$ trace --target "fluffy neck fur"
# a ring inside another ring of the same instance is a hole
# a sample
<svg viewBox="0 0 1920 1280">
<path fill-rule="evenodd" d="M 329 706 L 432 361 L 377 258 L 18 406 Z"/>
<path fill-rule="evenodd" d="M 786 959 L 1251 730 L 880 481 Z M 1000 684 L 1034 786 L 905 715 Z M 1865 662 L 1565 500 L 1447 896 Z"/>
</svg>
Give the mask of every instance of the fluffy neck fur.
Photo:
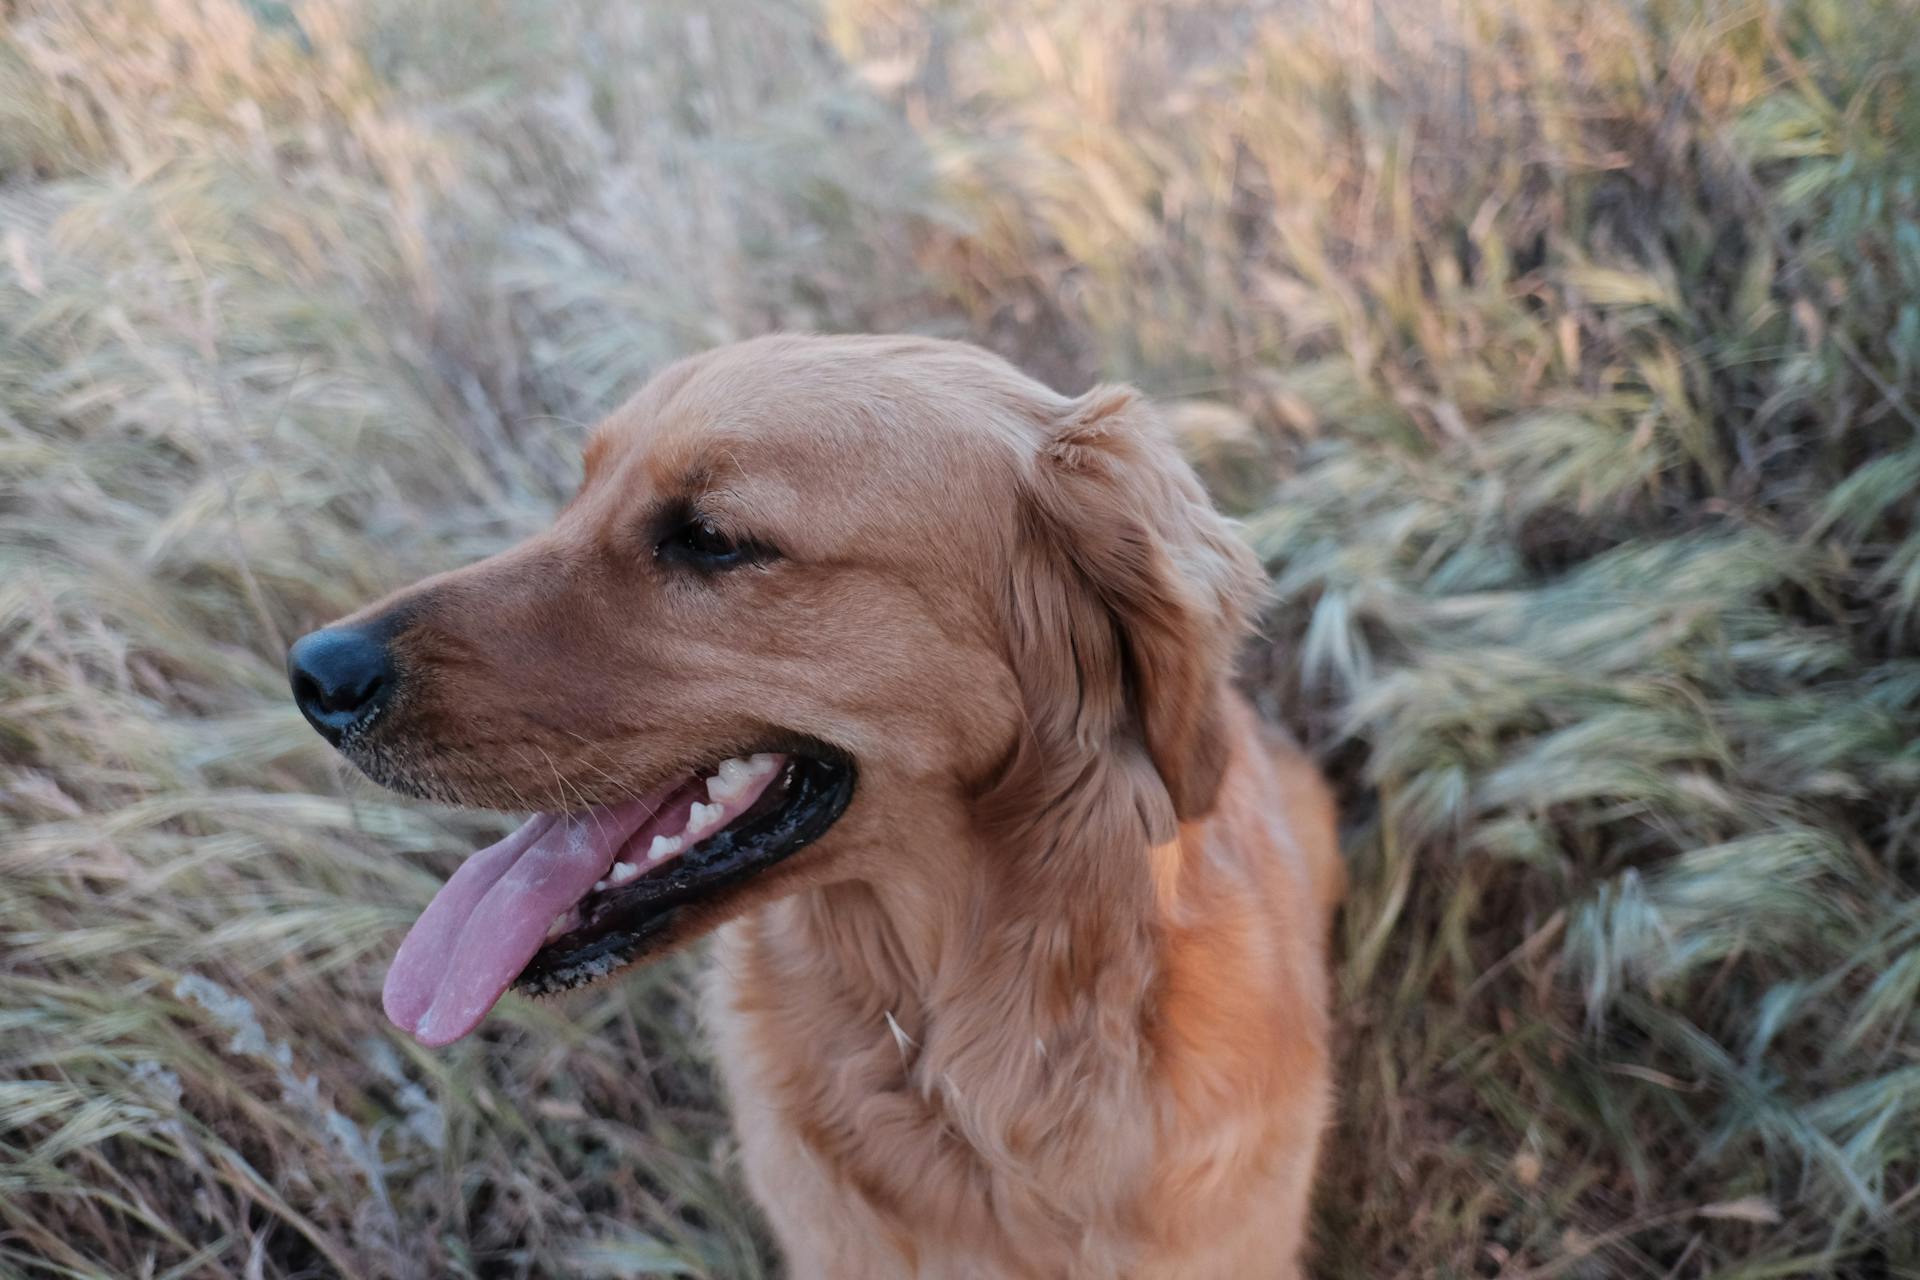
<svg viewBox="0 0 1920 1280">
<path fill-rule="evenodd" d="M 886 879 L 826 886 L 775 904 L 742 922 L 722 956 L 767 1099 L 841 1184 L 857 1188 L 876 1215 L 980 1247 L 1017 1239 L 1021 1257 L 1003 1260 L 1007 1271 L 1061 1274 L 1088 1264 L 1089 1240 L 1120 1241 L 1149 1176 L 1156 1113 L 1147 1074 L 1159 963 L 1152 858 L 1178 856 L 1177 846 L 1151 850 L 1148 815 L 1166 798 L 1143 754 L 1094 758 L 1054 796 L 1030 796 L 1005 819 L 982 822 L 980 809 L 957 804 L 952 826 L 895 862 Z M 1058 1250 L 1051 1271 L 1035 1248 Z"/>
</svg>

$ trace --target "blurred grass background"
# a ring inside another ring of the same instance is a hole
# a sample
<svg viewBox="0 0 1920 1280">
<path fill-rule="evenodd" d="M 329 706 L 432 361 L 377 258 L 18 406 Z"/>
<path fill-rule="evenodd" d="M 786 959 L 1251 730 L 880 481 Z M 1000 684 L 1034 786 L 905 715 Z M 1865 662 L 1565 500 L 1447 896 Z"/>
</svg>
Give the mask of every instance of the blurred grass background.
<svg viewBox="0 0 1920 1280">
<path fill-rule="evenodd" d="M 252 0 L 10 0 L 0 35 L 0 1274 L 73 1277 L 764 1276 L 776 1268 L 745 1201 L 677 962 L 566 1006 L 510 1001 L 480 1035 L 443 1054 L 417 1050 L 383 1024 L 377 982 L 401 927 L 488 823 L 356 786 L 286 702 L 286 640 L 413 576 L 479 555 L 540 525 L 571 481 L 580 429 L 675 355 L 775 328 L 910 329 L 981 340 L 1063 387 L 1131 378 L 1159 397 L 1273 570 L 1278 598 L 1248 676 L 1269 710 L 1305 725 L 1343 791 L 1355 884 L 1340 936 L 1343 1101 L 1320 1196 L 1317 1272 L 1329 1276 L 1920 1276 L 1920 99 L 1920 8 L 1900 0 L 1077 0 L 1008 6 L 987 0 Z"/>
</svg>

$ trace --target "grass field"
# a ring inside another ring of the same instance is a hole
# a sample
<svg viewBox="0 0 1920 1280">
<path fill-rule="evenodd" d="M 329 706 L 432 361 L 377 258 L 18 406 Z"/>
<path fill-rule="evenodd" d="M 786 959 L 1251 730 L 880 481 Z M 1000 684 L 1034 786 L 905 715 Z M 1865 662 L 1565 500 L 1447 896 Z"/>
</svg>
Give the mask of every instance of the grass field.
<svg viewBox="0 0 1920 1280">
<path fill-rule="evenodd" d="M 1275 602 L 1247 675 L 1262 701 L 1306 730 L 1342 789 L 1354 888 L 1339 931 L 1343 1109 L 1325 1163 L 1316 1272 L 1329 1277 L 1920 1277 L 1920 8 L 1902 0 L 1069 0 L 1037 7 L 980 0 L 295 0 L 13 0 L 0 29 L 0 1275 L 79 1277 L 768 1276 L 776 1266 L 747 1204 L 675 962 L 565 1006 L 510 1000 L 481 1034 L 444 1053 L 416 1049 L 383 1023 L 377 984 L 403 924 L 493 821 L 402 801 L 349 778 L 287 703 L 281 661 L 288 639 L 392 586 L 538 528 L 571 481 L 580 429 L 675 355 L 774 328 L 909 329 L 981 340 L 1064 387 L 1129 378 L 1159 397 L 1274 572 Z"/>
</svg>

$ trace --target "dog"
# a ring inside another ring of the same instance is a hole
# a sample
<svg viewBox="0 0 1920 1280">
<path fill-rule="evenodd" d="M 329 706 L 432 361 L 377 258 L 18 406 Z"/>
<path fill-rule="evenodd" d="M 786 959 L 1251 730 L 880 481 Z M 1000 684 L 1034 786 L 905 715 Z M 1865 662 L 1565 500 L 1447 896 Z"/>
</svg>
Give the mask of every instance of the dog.
<svg viewBox="0 0 1920 1280">
<path fill-rule="evenodd" d="M 295 698 L 312 725 L 374 781 L 417 797 L 538 816 L 462 865 L 401 942 L 383 991 L 391 1020 L 429 1046 L 468 1034 L 509 987 L 537 995 L 576 987 L 715 933 L 704 1008 L 750 1185 L 796 1278 L 1261 1278 L 1298 1275 L 1316 1150 L 1330 1111 L 1327 932 L 1342 886 L 1332 802 L 1317 769 L 1234 690 L 1231 669 L 1263 577 L 1137 392 L 1116 386 L 1061 396 L 976 347 L 918 338 L 774 336 L 727 347 L 669 366 L 591 434 L 580 487 L 546 532 L 487 560 L 423 581 L 295 643 L 288 662 Z"/>
</svg>

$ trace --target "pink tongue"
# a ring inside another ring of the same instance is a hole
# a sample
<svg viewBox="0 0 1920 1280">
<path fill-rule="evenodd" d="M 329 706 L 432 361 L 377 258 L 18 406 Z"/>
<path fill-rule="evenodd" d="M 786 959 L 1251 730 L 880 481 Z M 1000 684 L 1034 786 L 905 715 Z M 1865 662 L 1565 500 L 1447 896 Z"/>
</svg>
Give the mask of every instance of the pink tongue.
<svg viewBox="0 0 1920 1280">
<path fill-rule="evenodd" d="M 471 856 L 438 892 L 401 943 L 384 983 L 383 1006 L 390 1020 L 424 1044 L 439 1047 L 466 1035 L 481 1021 L 538 950 L 553 919 L 587 893 L 607 871 L 621 845 L 643 825 L 666 796 L 667 792 L 580 814 L 536 816 L 500 842 Z"/>
</svg>

